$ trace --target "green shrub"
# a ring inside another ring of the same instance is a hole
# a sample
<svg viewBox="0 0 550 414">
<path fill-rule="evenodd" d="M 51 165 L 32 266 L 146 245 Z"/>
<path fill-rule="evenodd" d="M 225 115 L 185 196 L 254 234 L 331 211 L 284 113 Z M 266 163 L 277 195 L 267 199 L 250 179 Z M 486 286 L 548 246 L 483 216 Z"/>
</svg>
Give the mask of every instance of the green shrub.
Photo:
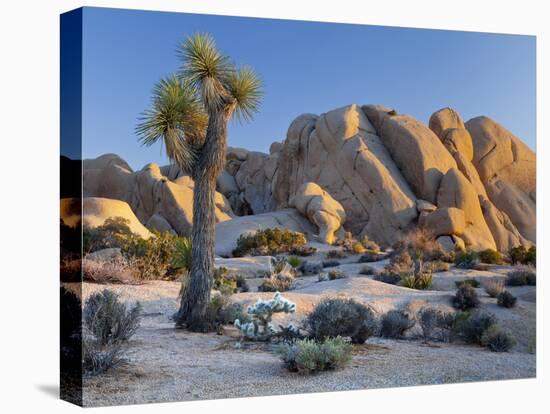
<svg viewBox="0 0 550 414">
<path fill-rule="evenodd" d="M 139 326 L 141 318 L 141 306 L 138 302 L 132 309 L 127 309 L 126 305 L 119 300 L 119 296 L 115 293 L 106 289 L 101 292 L 95 293 L 86 300 L 83 310 L 83 322 L 86 329 L 99 341 L 101 345 L 106 345 L 128 341 L 131 336 L 135 333 Z"/>
<path fill-rule="evenodd" d="M 454 262 L 457 267 L 465 269 L 471 269 L 475 267 L 478 262 L 479 264 L 479 258 L 477 253 L 473 251 L 460 251 L 455 253 L 455 258 Z"/>
<path fill-rule="evenodd" d="M 174 250 L 172 254 L 172 258 L 171 265 L 174 269 L 183 269 L 188 271 L 191 269 L 192 247 L 192 243 L 190 238 L 182 237 L 176 237 L 174 245 Z"/>
<path fill-rule="evenodd" d="M 412 328 L 415 324 L 415 320 L 409 317 L 405 312 L 398 310 L 391 310 L 384 315 L 381 320 L 381 326 L 380 335 L 384 337 L 393 338 L 399 338 L 403 337 L 406 331 Z"/>
<path fill-rule="evenodd" d="M 308 242 L 303 234 L 298 232 L 294 232 L 284 229 L 277 228 L 273 229 L 268 228 L 264 230 L 259 230 L 253 234 L 242 234 L 237 241 L 237 246 L 233 253 L 234 256 L 241 257 L 248 254 L 253 255 L 274 255 L 294 251 L 301 246 L 303 246 Z"/>
<path fill-rule="evenodd" d="M 169 278 L 174 279 L 179 276 L 178 271 L 170 272 L 170 270 L 177 270 L 174 266 L 181 266 L 184 271 L 187 265 L 185 257 L 180 256 L 182 248 L 184 250 L 190 249 L 190 242 L 183 238 L 168 232 L 162 232 L 153 231 L 153 236 L 147 239 L 138 238 L 138 237 L 125 240 L 122 244 L 122 255 L 131 260 L 133 266 L 136 270 L 139 278 L 145 280 Z M 179 247 L 180 252 L 176 251 Z"/>
<path fill-rule="evenodd" d="M 502 291 L 497 297 L 497 304 L 502 307 L 509 308 L 513 308 L 516 304 L 517 298 L 507 291 Z"/>
<path fill-rule="evenodd" d="M 482 346 L 488 347 L 491 351 L 496 352 L 506 352 L 510 350 L 516 343 L 515 338 L 507 331 L 495 325 L 492 325 L 484 332 L 481 338 L 481 342 Z"/>
<path fill-rule="evenodd" d="M 502 258 L 501 254 L 497 251 L 490 249 L 486 249 L 478 253 L 478 257 L 479 259 L 482 263 L 491 264 L 501 264 L 502 262 Z"/>
<path fill-rule="evenodd" d="M 536 273 L 532 270 L 528 268 L 521 268 L 523 269 L 514 270 L 508 273 L 506 283 L 509 286 L 519 286 L 532 285 L 532 286 L 536 285 Z"/>
<path fill-rule="evenodd" d="M 496 319 L 494 315 L 481 311 L 474 312 L 457 312 L 455 315 L 455 319 L 453 323 L 453 332 L 460 337 L 466 342 L 481 345 L 481 339 L 486 330 L 490 327 L 496 324 Z"/>
<path fill-rule="evenodd" d="M 289 256 L 287 260 L 290 265 L 291 266 L 295 269 L 299 267 L 301 264 L 301 260 L 296 256 Z"/>
<path fill-rule="evenodd" d="M 292 372 L 297 372 L 301 374 L 309 374 L 321 371 L 338 369 L 344 366 L 351 360 L 352 346 L 341 337 L 328 338 L 322 342 L 318 342 L 308 339 L 302 339 L 290 344 L 286 343 L 280 345 L 276 348 L 276 352 L 280 355 L 286 368 Z"/>
<path fill-rule="evenodd" d="M 460 286 L 468 285 L 474 288 L 478 288 L 480 287 L 480 283 L 478 280 L 471 278 L 467 278 L 469 279 L 460 280 L 455 282 L 455 286 L 458 288 L 462 287 Z"/>
<path fill-rule="evenodd" d="M 305 325 L 313 338 L 317 340 L 322 340 L 327 338 L 340 336 L 345 337 L 350 337 L 353 343 L 364 343 L 376 330 L 376 323 L 374 315 L 371 309 L 366 306 L 351 299 L 331 298 L 333 299 L 323 299 L 306 318 Z"/>
<path fill-rule="evenodd" d="M 490 297 L 495 298 L 502 292 L 504 291 L 504 284 L 502 281 L 493 279 L 487 281 L 483 283 L 483 286 L 485 291 Z"/>
<path fill-rule="evenodd" d="M 82 226 L 82 235 L 83 251 L 85 254 L 99 250 L 109 248 L 120 248 L 125 242 L 134 238 L 140 238 L 139 236 L 132 232 L 129 226 L 130 222 L 129 220 L 121 217 L 111 217 L 106 219 L 104 223 L 100 226 L 93 228 L 86 226 Z"/>
<path fill-rule="evenodd" d="M 453 306 L 457 309 L 462 310 L 466 310 L 477 307 L 480 302 L 476 290 L 470 285 L 466 284 L 459 287 L 453 299 Z"/>
<path fill-rule="evenodd" d="M 396 110 L 394 109 L 391 110 L 386 113 L 390 116 L 397 116 L 398 114 Z"/>
<path fill-rule="evenodd" d="M 237 292 L 238 290 L 237 282 L 236 278 L 228 276 L 228 270 L 224 267 L 219 267 L 214 269 L 212 280 L 212 288 L 219 291 L 223 295 L 230 295 Z"/>
<path fill-rule="evenodd" d="M 536 246 L 531 246 L 528 250 L 523 246 L 518 246 L 510 249 L 509 254 L 510 261 L 514 264 L 520 264 L 518 263 L 529 265 L 536 266 Z"/>
<path fill-rule="evenodd" d="M 418 274 L 414 274 L 402 275 L 399 284 L 404 287 L 412 289 L 422 290 L 426 290 L 431 288 L 433 280 L 432 274 L 428 272 L 423 272 Z"/>
</svg>

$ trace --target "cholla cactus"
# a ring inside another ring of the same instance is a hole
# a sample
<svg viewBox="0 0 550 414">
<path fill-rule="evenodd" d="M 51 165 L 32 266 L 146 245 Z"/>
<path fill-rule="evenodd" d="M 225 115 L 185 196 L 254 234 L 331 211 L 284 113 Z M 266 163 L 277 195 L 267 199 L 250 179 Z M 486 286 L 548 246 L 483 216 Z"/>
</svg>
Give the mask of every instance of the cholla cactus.
<svg viewBox="0 0 550 414">
<path fill-rule="evenodd" d="M 276 333 L 271 323 L 272 317 L 274 313 L 294 313 L 296 308 L 295 304 L 282 297 L 280 293 L 276 292 L 271 300 L 258 300 L 253 306 L 249 306 L 247 310 L 253 321 L 246 323 L 241 323 L 239 319 L 235 320 L 234 326 L 238 328 L 243 336 L 248 339 L 257 340 L 268 340 Z"/>
</svg>

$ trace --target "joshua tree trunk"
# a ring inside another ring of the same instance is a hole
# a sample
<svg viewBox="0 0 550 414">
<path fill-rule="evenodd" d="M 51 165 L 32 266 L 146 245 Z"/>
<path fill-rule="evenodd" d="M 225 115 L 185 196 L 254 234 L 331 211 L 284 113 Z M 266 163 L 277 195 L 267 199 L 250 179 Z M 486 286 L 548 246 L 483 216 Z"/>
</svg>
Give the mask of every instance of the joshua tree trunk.
<svg viewBox="0 0 550 414">
<path fill-rule="evenodd" d="M 194 181 L 193 208 L 192 247 L 191 272 L 188 279 L 182 287 L 181 305 L 177 315 L 177 325 L 193 331 L 208 331 L 206 316 L 210 299 L 210 292 L 214 267 L 215 227 L 215 202 L 216 180 L 224 165 L 227 143 L 227 126 L 233 106 L 229 104 L 223 109 L 212 111 L 209 116 L 209 121 L 204 144 L 199 153 L 195 169 L 192 173 Z"/>
</svg>

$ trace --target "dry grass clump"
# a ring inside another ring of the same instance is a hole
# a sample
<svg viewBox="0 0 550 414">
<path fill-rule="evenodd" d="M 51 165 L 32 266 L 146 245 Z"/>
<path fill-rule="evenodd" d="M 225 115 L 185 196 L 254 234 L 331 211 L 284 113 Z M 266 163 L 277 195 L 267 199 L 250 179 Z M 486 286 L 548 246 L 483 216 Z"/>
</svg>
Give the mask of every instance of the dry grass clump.
<svg viewBox="0 0 550 414">
<path fill-rule="evenodd" d="M 483 282 L 483 287 L 485 291 L 490 297 L 495 298 L 506 289 L 503 282 L 499 280 L 494 279 Z"/>
<path fill-rule="evenodd" d="M 137 279 L 137 274 L 136 270 L 132 268 L 131 262 L 122 258 L 104 261 L 100 261 L 85 259 L 82 260 L 82 270 L 83 280 L 88 282 L 104 284 L 127 284 L 136 283 Z"/>
</svg>

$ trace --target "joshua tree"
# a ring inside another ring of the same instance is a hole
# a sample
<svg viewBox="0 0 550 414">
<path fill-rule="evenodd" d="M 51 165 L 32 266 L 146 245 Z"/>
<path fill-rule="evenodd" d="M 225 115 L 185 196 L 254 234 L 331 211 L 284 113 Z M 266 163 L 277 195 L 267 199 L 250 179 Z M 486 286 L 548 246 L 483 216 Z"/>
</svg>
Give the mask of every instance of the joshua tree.
<svg viewBox="0 0 550 414">
<path fill-rule="evenodd" d="M 136 130 L 142 144 L 149 146 L 160 140 L 165 144 L 167 157 L 181 169 L 191 175 L 195 183 L 194 187 L 191 268 L 189 280 L 182 288 L 181 306 L 176 316 L 176 324 L 198 332 L 206 329 L 205 319 L 210 297 L 211 280 L 214 268 L 215 191 L 217 178 L 224 165 L 226 153 L 228 121 L 234 117 L 241 121 L 249 121 L 258 109 L 261 97 L 261 82 L 249 67 L 236 68 L 227 57 L 218 51 L 212 38 L 206 34 L 195 34 L 184 41 L 178 48 L 178 55 L 183 63 L 179 73 L 161 80 L 153 90 L 152 107 L 143 113 Z"/>
</svg>

